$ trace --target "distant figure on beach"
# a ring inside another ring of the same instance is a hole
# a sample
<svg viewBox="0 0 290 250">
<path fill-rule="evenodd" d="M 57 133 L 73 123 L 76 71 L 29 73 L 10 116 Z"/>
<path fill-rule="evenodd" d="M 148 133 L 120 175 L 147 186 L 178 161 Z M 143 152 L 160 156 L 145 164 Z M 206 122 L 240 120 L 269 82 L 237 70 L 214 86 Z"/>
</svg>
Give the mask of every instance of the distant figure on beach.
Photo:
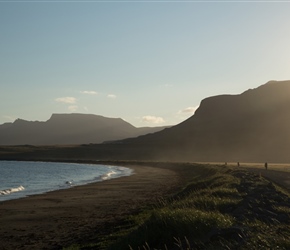
<svg viewBox="0 0 290 250">
<path fill-rule="evenodd" d="M 237 161 L 237 166 L 240 167 L 240 163 L 238 162 Z"/>
<path fill-rule="evenodd" d="M 266 171 L 268 168 L 268 163 L 266 161 L 265 166 Z"/>
</svg>

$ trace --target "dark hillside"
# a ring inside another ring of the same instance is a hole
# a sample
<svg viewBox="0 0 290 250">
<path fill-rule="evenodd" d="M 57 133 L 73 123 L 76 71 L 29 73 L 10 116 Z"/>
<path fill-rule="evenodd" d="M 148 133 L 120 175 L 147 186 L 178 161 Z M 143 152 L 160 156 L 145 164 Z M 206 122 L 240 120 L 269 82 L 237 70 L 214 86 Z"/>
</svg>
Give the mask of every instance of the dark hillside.
<svg viewBox="0 0 290 250">
<path fill-rule="evenodd" d="M 255 89 L 248 90 L 239 95 L 223 95 L 206 98 L 201 102 L 200 106 L 193 116 L 180 124 L 152 135 L 147 135 L 132 139 L 124 140 L 123 145 L 138 145 L 154 147 L 156 152 L 160 152 L 161 156 L 164 157 L 163 149 L 169 150 L 171 159 L 175 157 L 175 151 L 177 158 L 211 161 L 237 161 L 241 160 L 254 161 L 277 161 L 290 159 L 288 153 L 290 150 L 290 81 L 271 81 Z"/>
<path fill-rule="evenodd" d="M 239 95 L 223 95 L 206 98 L 201 102 L 200 106 L 193 116 L 178 125 L 164 129 L 158 132 L 133 138 L 109 142 L 104 144 L 84 145 L 77 147 L 60 147 L 47 150 L 41 149 L 29 149 L 30 153 L 24 155 L 15 153 L 18 149 L 9 149 L 14 158 L 35 158 L 50 159 L 53 155 L 54 159 L 65 159 L 69 158 L 80 159 L 115 160 L 185 161 L 228 162 L 290 162 L 290 81 L 271 81 L 255 89 L 250 89 Z M 121 127 L 124 135 L 130 125 L 127 124 Z M 70 139 L 71 132 L 68 128 L 65 134 Z M 34 133 L 39 125 L 37 122 L 31 125 L 35 126 Z M 1 156 L 0 151 L 0 157 L 6 158 L 5 153 Z M 80 138 L 85 138 L 84 133 Z M 18 121 L 17 123 L 23 123 L 23 121 Z"/>
<path fill-rule="evenodd" d="M 109 118 L 101 116 L 84 114 L 53 114 L 49 120 L 45 122 L 34 122 L 18 119 L 13 123 L 7 123 L 0 126 L 0 145 L 22 145 L 26 144 L 33 145 L 55 145 L 59 144 L 63 145 L 74 144 L 78 144 L 101 143 L 105 141 L 118 140 L 130 137 L 138 136 L 147 133 L 151 133 L 162 130 L 165 127 L 147 128 L 137 128 L 120 118 Z"/>
</svg>

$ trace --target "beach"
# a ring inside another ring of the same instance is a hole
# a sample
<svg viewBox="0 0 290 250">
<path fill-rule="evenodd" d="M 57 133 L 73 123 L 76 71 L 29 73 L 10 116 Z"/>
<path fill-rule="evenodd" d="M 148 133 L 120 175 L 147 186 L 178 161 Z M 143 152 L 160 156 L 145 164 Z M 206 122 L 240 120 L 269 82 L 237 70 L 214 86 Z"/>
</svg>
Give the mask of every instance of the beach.
<svg viewBox="0 0 290 250">
<path fill-rule="evenodd" d="M 98 237 L 110 234 L 112 229 L 133 213 L 171 194 L 175 189 L 181 185 L 183 179 L 180 172 L 178 174 L 173 166 L 166 167 L 162 166 L 131 165 L 127 166 L 134 171 L 133 175 L 96 183 L 50 192 L 45 194 L 37 195 L 15 200 L 5 201 L 0 203 L 0 249 L 6 250 L 13 249 L 62 249 L 63 247 L 70 246 L 75 243 L 88 243 L 91 241 L 98 242 Z"/>
<path fill-rule="evenodd" d="M 131 215 L 136 215 L 141 211 L 154 207 L 183 189 L 188 181 L 192 179 L 195 171 L 203 170 L 203 165 L 181 163 L 148 163 L 144 162 L 124 163 L 115 164 L 133 169 L 132 175 L 70 188 L 14 200 L 0 202 L 0 250 L 53 249 L 62 249 L 76 244 L 84 246 L 91 243 L 95 244 L 102 243 L 104 237 L 114 239 L 114 234 L 119 229 L 124 230 L 124 226 Z M 283 215 L 272 209 L 272 205 L 266 205 L 270 196 L 273 201 L 284 200 L 283 205 L 278 202 L 275 206 L 283 206 L 288 203 L 288 198 L 281 193 L 276 191 L 272 184 L 260 177 L 261 175 L 289 189 L 290 172 L 284 172 L 272 170 L 265 170 L 255 167 L 240 168 L 232 167 L 233 173 L 241 182 L 237 189 L 248 194 L 250 198 L 244 197 L 237 207 L 233 207 L 232 215 L 237 219 L 248 214 L 248 202 L 253 208 L 253 201 L 265 204 L 259 208 L 257 214 L 252 215 L 276 221 L 282 219 L 286 224 L 288 220 L 288 213 Z M 216 165 L 212 167 L 204 165 L 208 169 L 216 169 L 220 167 L 222 173 L 223 165 Z M 258 185 L 263 185 L 263 189 L 252 194 L 251 190 L 261 186 Z M 267 199 L 263 201 L 263 194 L 260 198 L 261 192 L 265 192 Z M 263 217 L 270 210 L 276 212 Z M 248 184 L 243 187 L 245 180 Z M 103 249 L 98 247 L 94 249 Z M 255 174 L 248 173 L 255 172 Z"/>
</svg>

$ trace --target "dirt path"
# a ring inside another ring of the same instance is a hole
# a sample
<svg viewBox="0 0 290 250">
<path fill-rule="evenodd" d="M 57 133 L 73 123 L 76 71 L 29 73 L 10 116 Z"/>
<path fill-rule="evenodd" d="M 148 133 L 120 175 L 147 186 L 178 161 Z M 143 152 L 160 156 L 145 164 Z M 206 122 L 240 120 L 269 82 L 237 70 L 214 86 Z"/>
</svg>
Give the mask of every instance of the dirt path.
<svg viewBox="0 0 290 250">
<path fill-rule="evenodd" d="M 268 169 L 268 170 L 260 168 L 256 168 L 246 167 L 247 170 L 253 172 L 257 174 L 261 174 L 261 176 L 273 181 L 279 185 L 284 187 L 289 190 L 290 190 L 290 172 L 285 171 L 281 171 Z"/>
</svg>

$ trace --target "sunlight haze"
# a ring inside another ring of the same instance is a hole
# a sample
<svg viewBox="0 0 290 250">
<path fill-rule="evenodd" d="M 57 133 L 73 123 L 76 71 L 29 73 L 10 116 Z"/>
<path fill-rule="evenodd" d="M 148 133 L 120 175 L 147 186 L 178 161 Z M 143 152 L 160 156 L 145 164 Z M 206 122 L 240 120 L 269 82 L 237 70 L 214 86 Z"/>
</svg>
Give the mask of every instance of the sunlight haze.
<svg viewBox="0 0 290 250">
<path fill-rule="evenodd" d="M 102 115 L 108 117 L 119 117 L 137 127 L 175 125 L 191 116 L 205 97 L 222 94 L 239 94 L 250 88 L 255 88 L 271 80 L 283 80 L 290 79 L 289 63 L 290 59 L 290 2 L 273 1 L 269 2 L 245 1 L 217 2 L 115 1 L 0 1 L 0 106 L 0 124 L 13 121 L 18 118 L 35 121 L 47 121 L 53 113 L 84 113 Z"/>
</svg>

